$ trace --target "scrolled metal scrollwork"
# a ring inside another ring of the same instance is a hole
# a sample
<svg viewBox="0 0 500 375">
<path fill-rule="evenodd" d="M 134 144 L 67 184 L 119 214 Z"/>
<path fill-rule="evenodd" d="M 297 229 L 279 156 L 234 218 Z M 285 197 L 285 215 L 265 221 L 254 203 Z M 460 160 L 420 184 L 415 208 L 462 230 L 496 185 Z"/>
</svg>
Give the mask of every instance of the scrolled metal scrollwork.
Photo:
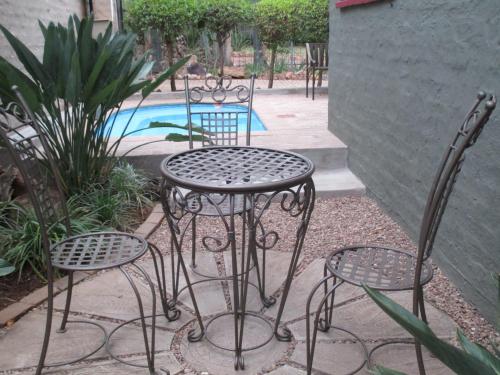
<svg viewBox="0 0 500 375">
<path fill-rule="evenodd" d="M 250 87 L 241 84 L 231 87 L 233 81 L 232 76 L 227 76 L 218 77 L 212 76 L 205 78 L 204 86 L 194 87 L 188 90 L 188 97 L 190 102 L 196 104 L 206 103 L 205 99 L 211 99 L 210 103 L 224 104 L 245 103 L 250 102 L 252 91 Z M 229 95 L 235 100 L 227 101 Z"/>
</svg>

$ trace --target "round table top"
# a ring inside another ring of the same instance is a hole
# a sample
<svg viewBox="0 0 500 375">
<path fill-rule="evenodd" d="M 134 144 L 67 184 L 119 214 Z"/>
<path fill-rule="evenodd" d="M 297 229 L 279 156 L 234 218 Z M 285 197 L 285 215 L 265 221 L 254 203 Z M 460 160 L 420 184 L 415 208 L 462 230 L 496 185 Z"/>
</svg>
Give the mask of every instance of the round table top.
<svg viewBox="0 0 500 375">
<path fill-rule="evenodd" d="M 290 152 L 263 148 L 236 146 L 215 146 L 195 149 L 171 155 L 162 161 L 161 170 L 164 177 L 173 184 L 182 187 L 200 191 L 231 193 L 274 191 L 297 185 L 308 179 L 314 171 L 314 165 L 310 160 L 298 154 Z"/>
</svg>

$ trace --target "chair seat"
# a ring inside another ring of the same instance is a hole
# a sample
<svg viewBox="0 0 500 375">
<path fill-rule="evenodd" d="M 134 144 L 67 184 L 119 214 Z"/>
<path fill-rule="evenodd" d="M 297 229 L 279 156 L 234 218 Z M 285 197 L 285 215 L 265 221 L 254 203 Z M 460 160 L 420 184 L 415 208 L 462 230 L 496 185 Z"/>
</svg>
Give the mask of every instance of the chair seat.
<svg viewBox="0 0 500 375">
<path fill-rule="evenodd" d="M 142 256 L 148 250 L 148 244 L 146 240 L 126 233 L 114 232 L 100 232 L 70 237 L 52 246 L 51 251 L 51 258 L 53 266 L 60 269 L 71 270 L 99 270 L 123 265 L 131 262 Z"/>
<path fill-rule="evenodd" d="M 415 269 L 417 260 L 416 256 L 405 251 L 391 248 L 366 245 L 368 246 L 353 246 L 340 249 L 332 253 L 327 257 L 326 264 L 329 271 L 339 278 L 349 283 L 360 286 L 365 284 L 372 288 L 380 290 L 409 290 L 413 288 Z M 428 283 L 432 278 L 433 272 L 430 262 L 424 262 L 422 268 L 421 285 Z"/>
<path fill-rule="evenodd" d="M 187 196 L 188 210 L 201 216 L 229 216 L 230 212 L 230 200 L 229 195 L 216 193 L 202 194 L 191 193 Z M 243 195 L 235 195 L 234 204 L 234 214 L 241 214 L 244 210 L 244 199 Z M 247 200 L 246 211 L 251 207 Z"/>
</svg>

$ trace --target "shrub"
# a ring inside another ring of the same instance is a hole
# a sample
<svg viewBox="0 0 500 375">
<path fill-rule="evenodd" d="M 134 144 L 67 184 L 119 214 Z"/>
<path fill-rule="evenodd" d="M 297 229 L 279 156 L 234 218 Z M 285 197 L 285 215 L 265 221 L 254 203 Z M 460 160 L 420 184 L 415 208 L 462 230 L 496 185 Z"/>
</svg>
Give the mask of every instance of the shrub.
<svg viewBox="0 0 500 375">
<path fill-rule="evenodd" d="M 112 34 L 110 24 L 104 34 L 93 37 L 93 21 L 89 19 L 80 20 L 75 16 L 69 18 L 67 27 L 51 23 L 47 26 L 40 24 L 44 39 L 43 59 L 39 60 L 25 45 L 1 25 L 0 28 L 24 67 L 25 73 L 0 56 L 0 103 L 7 103 L 18 100 L 11 88 L 14 84 L 18 86 L 48 139 L 49 152 L 57 164 L 67 195 L 77 193 L 90 183 L 99 183 L 108 179 L 109 174 L 117 160 L 117 151 L 122 139 L 131 133 L 126 125 L 120 137 L 111 139 L 114 121 L 107 122 L 121 107 L 124 101 L 133 94 L 140 93 L 142 97 L 137 109 L 145 98 L 187 61 L 188 57 L 173 65 L 153 82 L 146 79 L 154 63 L 147 61 L 148 55 L 134 58 L 135 35 L 128 33 Z"/>
<path fill-rule="evenodd" d="M 183 34 L 185 30 L 191 30 L 197 28 L 199 9 L 196 5 L 193 0 L 131 0 L 127 6 L 127 22 L 134 31 L 141 34 L 145 33 L 150 29 L 156 29 L 160 31 L 166 46 L 168 66 L 174 65 L 174 47 L 176 42 L 176 38 Z M 171 90 L 176 91 L 175 80 L 175 75 L 170 76 Z"/>
<path fill-rule="evenodd" d="M 296 43 L 322 43 L 328 41 L 329 29 L 329 0 L 296 0 L 296 13 L 298 25 L 293 38 Z"/>
<path fill-rule="evenodd" d="M 230 34 L 237 26 L 250 20 L 250 15 L 251 9 L 249 3 L 245 0 L 204 0 L 200 6 L 202 8 L 201 13 L 200 25 L 202 25 L 209 31 L 215 34 L 218 47 L 219 69 L 219 74 L 221 77 L 224 73 L 224 45 Z"/>
<path fill-rule="evenodd" d="M 252 44 L 251 36 L 247 33 L 243 31 L 239 30 L 236 30 L 231 33 L 231 44 L 234 51 L 241 51 L 251 46 Z"/>
<path fill-rule="evenodd" d="M 156 198 L 156 193 L 150 180 L 137 171 L 130 164 L 119 164 L 110 173 L 108 181 L 104 184 L 94 184 L 87 187 L 86 191 L 72 196 L 67 203 L 71 226 L 73 235 L 95 231 L 116 228 L 123 230 L 129 230 L 130 226 L 138 224 L 147 212 L 147 208 L 152 206 L 152 199 Z M 46 268 L 44 253 L 41 242 L 40 227 L 33 209 L 25 206 L 16 201 L 12 200 L 0 203 L 0 277 L 5 272 L 17 269 L 20 275 L 28 264 L 40 280 L 45 280 L 44 276 Z M 67 237 L 66 226 L 61 223 L 51 223 L 48 230 L 52 241 L 57 242 Z M 11 269 L 5 262 L 12 263 Z"/>
<path fill-rule="evenodd" d="M 268 88 L 273 88 L 274 73 L 274 69 L 278 47 L 283 44 L 291 40 L 297 31 L 298 25 L 298 20 L 296 12 L 297 6 L 294 0 L 260 0 L 255 6 L 255 23 L 262 41 L 271 49 L 271 60 L 269 66 L 270 71 Z"/>
<path fill-rule="evenodd" d="M 151 207 L 156 194 L 150 180 L 137 171 L 130 164 L 120 164 L 113 169 L 106 184 L 94 184 L 88 187 L 86 191 L 74 197 L 78 204 L 90 211 L 95 213 L 99 221 L 104 225 L 121 230 L 128 230 L 139 222 L 144 217 L 147 212 L 147 208 Z"/>
<path fill-rule="evenodd" d="M 39 225 L 35 213 L 32 208 L 25 207 L 16 201 L 8 201 L 4 202 L 0 202 L 0 256 L 10 263 L 18 271 L 20 276 L 28 264 L 39 279 L 45 280 L 46 261 L 44 251 L 42 245 L 42 239 Z M 77 199 L 73 198 L 68 201 L 68 209 L 71 220 L 71 228 L 73 234 L 85 233 L 91 231 L 102 229 L 102 225 L 98 220 L 96 214 L 79 205 Z M 52 241 L 56 242 L 66 237 L 66 227 L 61 223 L 52 223 L 48 229 Z"/>
</svg>

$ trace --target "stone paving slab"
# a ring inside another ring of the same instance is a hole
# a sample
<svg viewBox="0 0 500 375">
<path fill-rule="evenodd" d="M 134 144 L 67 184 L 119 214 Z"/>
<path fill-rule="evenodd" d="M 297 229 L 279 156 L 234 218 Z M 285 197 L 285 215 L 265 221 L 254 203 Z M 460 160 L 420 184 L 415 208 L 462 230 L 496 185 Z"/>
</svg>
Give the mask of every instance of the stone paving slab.
<svg viewBox="0 0 500 375">
<path fill-rule="evenodd" d="M 38 363 L 44 332 L 46 315 L 46 311 L 34 311 L 19 320 L 12 328 L 8 329 L 6 334 L 0 337 L 0 348 L 9 348 L 9 350 L 0 350 L 0 361 L 3 369 L 16 369 L 34 366 Z M 55 313 L 54 317 L 53 326 L 47 359 L 48 363 L 67 361 L 90 352 L 100 344 L 103 335 L 101 330 L 93 325 L 73 323 L 68 325 L 68 331 L 63 334 L 55 333 L 63 315 Z M 118 332 L 111 342 L 113 353 L 120 355 L 138 353 L 144 353 L 144 343 L 141 328 L 134 326 L 127 326 Z M 158 350 L 166 350 L 170 348 L 170 343 L 173 337 L 173 332 L 158 332 L 156 343 Z M 90 358 L 95 359 L 109 357 L 103 347 Z M 100 321 L 99 323 L 109 332 L 117 325 L 113 323 Z"/>
<path fill-rule="evenodd" d="M 335 343 L 318 343 L 316 346 L 315 356 L 314 357 L 313 368 L 328 374 L 346 374 L 351 372 L 357 368 L 364 360 L 364 352 L 360 345 L 355 343 L 347 343 L 343 344 Z M 292 361 L 306 367 L 306 343 L 298 343 L 291 358 Z M 370 372 L 362 370 L 357 374 L 368 375 Z"/>
<path fill-rule="evenodd" d="M 225 311 L 227 307 L 225 299 L 220 281 L 210 281 L 197 284 L 193 287 L 199 308 L 202 315 L 209 315 Z M 213 254 L 205 252 L 197 251 L 197 270 L 210 275 L 214 275 L 218 274 L 217 267 Z M 171 296 L 172 290 L 171 256 L 164 256 L 165 263 L 167 291 Z M 192 271 L 189 265 L 191 256 L 190 252 L 184 252 L 183 256 L 188 272 L 188 276 L 191 282 L 194 282 L 205 279 Z M 193 305 L 188 290 L 184 290 L 179 297 L 178 301 L 192 309 Z M 144 267 L 149 274 L 154 274 L 154 267 L 152 259 L 143 262 Z M 179 281 L 180 289 L 186 285 L 184 276 L 181 271 Z M 174 261 L 177 264 L 177 255 Z"/>
<path fill-rule="evenodd" d="M 372 359 L 374 364 L 382 365 L 385 367 L 397 370 L 403 372 L 408 375 L 419 375 L 418 366 L 416 360 L 415 349 L 413 345 L 397 344 L 396 344 L 383 347 L 374 352 Z M 434 357 L 424 348 L 423 351 L 423 356 L 425 365 L 426 373 L 432 375 L 452 375 L 455 373 L 445 366 L 438 360 Z"/>
<path fill-rule="evenodd" d="M 266 253 L 266 283 L 265 288 L 267 297 L 271 295 L 280 288 L 285 281 L 289 265 L 292 255 L 290 252 L 281 252 L 269 250 Z M 249 285 L 247 300 L 248 309 L 253 310 L 260 310 L 263 306 L 260 297 L 258 289 Z M 232 268 L 231 257 L 229 253 L 225 253 L 224 256 L 225 262 L 226 274 L 229 275 L 232 273 Z M 251 270 L 250 281 L 258 286 L 257 274 L 255 268 Z M 229 288 L 231 299 L 233 302 L 233 294 L 232 283 L 230 283 Z M 259 263 L 262 258 L 262 251 L 258 251 Z"/>
<path fill-rule="evenodd" d="M 316 259 L 297 277 L 293 280 L 290 293 L 287 299 L 282 319 L 282 321 L 288 321 L 293 320 L 305 315 L 306 309 L 306 303 L 309 295 L 313 287 L 323 276 L 324 259 Z M 338 290 L 336 297 L 335 304 L 339 304 L 353 298 L 361 296 L 365 293 L 361 288 L 348 285 L 343 285 Z M 277 303 L 264 313 L 272 317 L 276 317 L 278 310 L 280 300 L 278 299 Z M 313 299 L 312 306 L 317 306 L 321 299 L 321 291 L 318 292 Z"/>
<path fill-rule="evenodd" d="M 82 313 L 110 318 L 112 319 L 127 320 L 139 317 L 139 312 L 137 300 L 129 283 L 122 273 L 119 270 L 115 269 L 100 274 L 89 280 L 74 287 L 72 301 L 70 310 L 74 312 Z M 140 293 L 146 315 L 152 314 L 152 296 L 149 287 L 136 277 L 132 276 Z M 189 312 L 181 308 L 181 316 L 177 321 L 169 322 L 165 317 L 158 317 L 158 326 L 171 329 L 175 329 L 185 324 L 193 318 Z M 55 298 L 54 303 L 56 309 L 63 310 L 67 293 L 62 293 Z M 157 293 L 156 301 L 157 305 L 156 314 L 162 314 L 161 302 Z M 151 271 L 150 275 L 154 275 Z"/>
<path fill-rule="evenodd" d="M 46 371 L 45 374 L 70 375 L 107 375 L 111 374 L 116 375 L 144 375 L 149 374 L 148 369 L 126 365 L 113 360 L 109 361 L 105 360 L 86 364 L 81 364 L 73 366 L 65 366 L 61 368 L 56 368 Z M 155 356 L 155 364 L 158 369 L 161 368 L 168 369 L 172 375 L 174 375 L 180 372 L 182 368 L 178 362 L 172 354 L 166 352 L 164 353 L 160 353 Z M 145 356 L 137 358 L 129 359 L 131 363 L 139 365 L 146 363 L 146 357 Z"/>
<path fill-rule="evenodd" d="M 364 340 L 371 340 L 397 338 L 411 338 L 410 334 L 396 323 L 386 314 L 370 299 L 367 297 L 361 300 L 353 302 L 341 307 L 334 309 L 333 324 L 350 330 L 358 335 Z M 438 336 L 446 338 L 454 337 L 456 330 L 456 324 L 445 314 L 438 310 L 429 303 L 426 303 L 426 309 L 428 318 L 431 327 Z M 388 295 L 397 302 L 407 308 L 411 308 L 412 298 L 411 292 L 396 292 Z M 297 340 L 305 340 L 305 320 L 304 319 L 289 325 Z M 324 333 L 318 330 L 318 340 L 337 340 L 335 332 Z"/>
<path fill-rule="evenodd" d="M 265 370 L 271 370 L 279 360 L 284 357 L 288 348 L 288 343 L 280 342 L 273 340 L 262 348 L 250 351 L 244 353 L 245 370 L 234 371 L 234 353 L 214 347 L 205 339 L 197 343 L 189 343 L 185 336 L 181 343 L 181 352 L 190 367 L 194 368 L 199 372 L 205 371 L 212 375 L 252 375 L 261 373 Z M 261 330 L 249 329 L 245 331 L 245 335 L 252 336 L 261 334 Z M 253 341 L 259 337 L 253 337 L 250 341 Z"/>
<path fill-rule="evenodd" d="M 290 366 L 286 365 L 281 367 L 280 367 L 275 370 L 270 372 L 269 375 L 306 375 L 306 371 L 300 370 Z"/>
</svg>

